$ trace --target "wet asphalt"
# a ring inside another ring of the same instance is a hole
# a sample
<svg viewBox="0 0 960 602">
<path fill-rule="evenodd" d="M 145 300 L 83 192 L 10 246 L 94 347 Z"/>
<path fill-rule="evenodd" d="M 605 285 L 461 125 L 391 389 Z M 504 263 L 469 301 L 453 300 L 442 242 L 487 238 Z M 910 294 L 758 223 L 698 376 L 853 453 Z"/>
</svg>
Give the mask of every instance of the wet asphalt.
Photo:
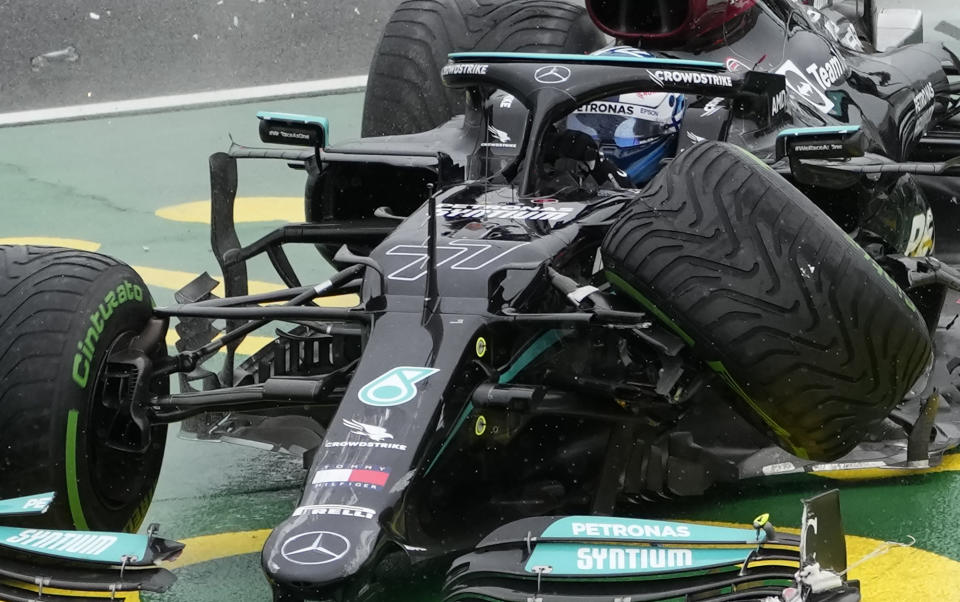
<svg viewBox="0 0 960 602">
<path fill-rule="evenodd" d="M 365 74 L 383 26 L 399 0 L 0 0 L 0 112 L 16 111 L 81 104 Z"/>
<path fill-rule="evenodd" d="M 401 0 L 0 0 L 0 112 L 36 109 L 365 74 L 384 24 Z M 878 6 L 923 9 L 926 40 L 945 41 L 960 52 L 960 15 L 955 0 L 874 0 Z"/>
</svg>

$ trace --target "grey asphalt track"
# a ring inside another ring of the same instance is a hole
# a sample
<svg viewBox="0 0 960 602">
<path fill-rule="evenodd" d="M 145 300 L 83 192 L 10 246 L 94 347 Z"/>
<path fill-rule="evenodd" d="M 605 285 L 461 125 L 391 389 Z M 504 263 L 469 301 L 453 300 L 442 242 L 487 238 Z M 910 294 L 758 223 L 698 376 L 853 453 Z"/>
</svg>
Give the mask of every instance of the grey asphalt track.
<svg viewBox="0 0 960 602">
<path fill-rule="evenodd" d="M 400 0 L 0 0 L 0 112 L 16 111 L 175 94 L 365 74 L 384 23 Z M 52 52 L 52 58 L 36 58 Z"/>
<path fill-rule="evenodd" d="M 365 74 L 384 23 L 400 0 L 0 0 L 0 113 L 186 93 Z M 960 52 L 960 13 L 954 0 L 875 0 L 878 6 L 923 8 L 927 40 L 946 42 Z"/>
</svg>

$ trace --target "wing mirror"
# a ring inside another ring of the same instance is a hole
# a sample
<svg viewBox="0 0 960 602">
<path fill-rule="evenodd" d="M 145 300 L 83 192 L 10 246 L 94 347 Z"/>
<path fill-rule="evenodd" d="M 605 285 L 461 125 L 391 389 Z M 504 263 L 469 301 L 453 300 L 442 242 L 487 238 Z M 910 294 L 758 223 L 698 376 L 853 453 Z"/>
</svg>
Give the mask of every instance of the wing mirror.
<svg viewBox="0 0 960 602">
<path fill-rule="evenodd" d="M 863 156 L 865 151 L 864 146 L 864 139 L 859 125 L 850 126 L 797 128 L 783 130 L 778 134 L 776 142 L 776 160 L 787 157 L 793 162 L 798 159 L 843 159 Z"/>
<path fill-rule="evenodd" d="M 327 118 L 284 113 L 260 112 L 256 114 L 260 121 L 259 130 L 261 141 L 267 143 L 323 148 L 327 143 L 329 126 Z"/>
<path fill-rule="evenodd" d="M 887 8 L 877 8 L 873 20 L 873 33 L 874 45 L 877 51 L 887 51 L 904 45 L 923 42 L 923 10 L 915 9 Z"/>
<path fill-rule="evenodd" d="M 859 125 L 849 126 L 798 128 L 784 130 L 779 133 L 776 142 L 776 161 L 787 157 L 791 174 L 796 181 L 834 189 L 846 188 L 854 184 L 859 178 L 858 174 L 838 171 L 807 160 L 841 161 L 864 156 L 866 141 Z"/>
</svg>

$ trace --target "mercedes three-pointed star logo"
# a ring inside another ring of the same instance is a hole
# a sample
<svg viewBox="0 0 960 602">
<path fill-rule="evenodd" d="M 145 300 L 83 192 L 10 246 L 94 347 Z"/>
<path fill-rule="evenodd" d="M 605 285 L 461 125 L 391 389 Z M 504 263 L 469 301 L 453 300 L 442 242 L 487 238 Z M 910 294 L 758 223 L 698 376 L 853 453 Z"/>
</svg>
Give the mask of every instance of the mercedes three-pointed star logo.
<svg viewBox="0 0 960 602">
<path fill-rule="evenodd" d="M 336 561 L 344 557 L 350 549 L 350 543 L 348 539 L 340 534 L 326 531 L 315 531 L 301 534 L 285 541 L 281 549 L 282 556 L 290 562 L 302 565 L 320 565 Z"/>
<path fill-rule="evenodd" d="M 534 75 L 536 81 L 545 84 L 557 84 L 565 82 L 570 78 L 571 72 L 569 68 L 559 65 L 552 65 L 538 68 Z"/>
</svg>

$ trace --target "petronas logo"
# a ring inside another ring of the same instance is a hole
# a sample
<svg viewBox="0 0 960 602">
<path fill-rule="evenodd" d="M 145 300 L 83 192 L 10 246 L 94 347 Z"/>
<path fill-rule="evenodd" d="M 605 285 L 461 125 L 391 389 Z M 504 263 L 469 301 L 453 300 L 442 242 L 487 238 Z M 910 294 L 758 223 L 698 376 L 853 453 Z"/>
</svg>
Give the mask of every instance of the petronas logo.
<svg viewBox="0 0 960 602">
<path fill-rule="evenodd" d="M 434 368 L 401 366 L 392 369 L 362 387 L 358 395 L 363 403 L 374 406 L 386 407 L 400 405 L 412 400 L 416 395 L 418 390 L 415 384 L 440 371 Z"/>
</svg>

